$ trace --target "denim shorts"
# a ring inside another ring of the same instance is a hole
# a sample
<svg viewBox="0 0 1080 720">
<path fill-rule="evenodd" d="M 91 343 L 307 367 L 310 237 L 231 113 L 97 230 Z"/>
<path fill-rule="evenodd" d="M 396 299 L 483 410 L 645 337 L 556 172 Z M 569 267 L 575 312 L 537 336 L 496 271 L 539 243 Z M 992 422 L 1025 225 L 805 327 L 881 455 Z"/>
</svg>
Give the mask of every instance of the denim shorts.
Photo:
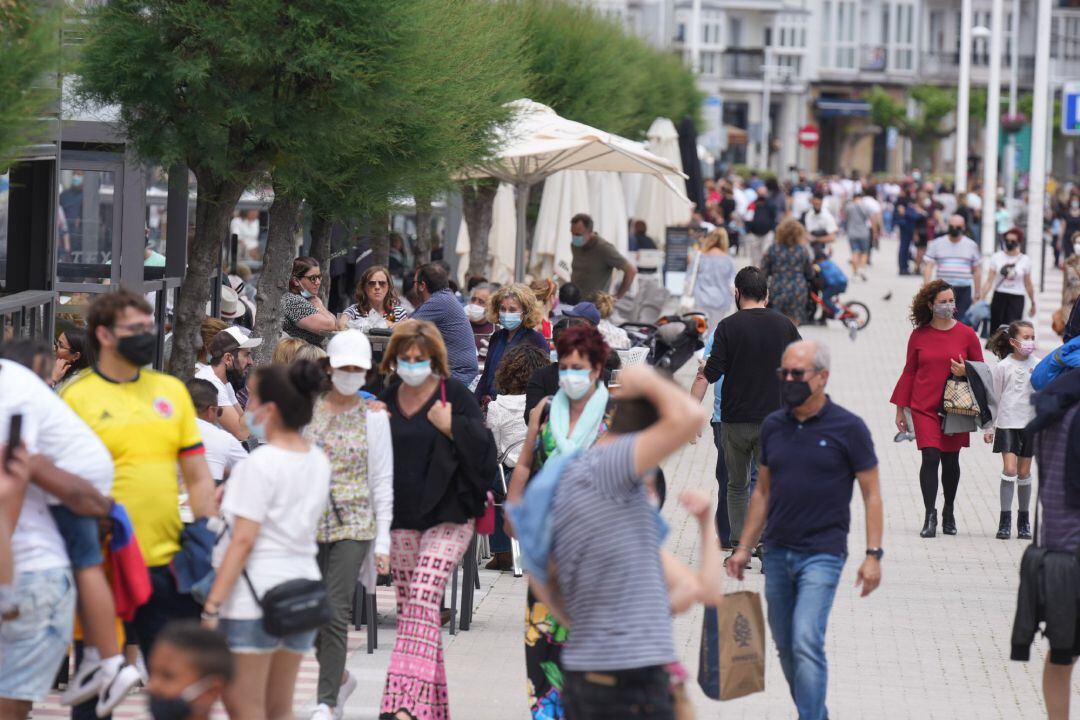
<svg viewBox="0 0 1080 720">
<path fill-rule="evenodd" d="M 868 253 L 869 251 L 870 242 L 869 238 L 849 238 L 849 244 L 852 253 Z"/>
<path fill-rule="evenodd" d="M 103 564 L 97 518 L 77 515 L 62 505 L 53 505 L 49 508 L 65 545 L 73 570 L 79 570 Z"/>
<path fill-rule="evenodd" d="M 221 619 L 219 628 L 225 635 L 231 651 L 238 653 L 259 654 L 270 653 L 280 650 L 301 654 L 309 653 L 313 648 L 317 630 L 280 637 L 276 637 L 267 633 L 261 619 Z"/>
<path fill-rule="evenodd" d="M 19 605 L 19 617 L 0 622 L 0 698 L 33 702 L 43 701 L 49 692 L 72 639 L 76 592 L 72 575 L 66 567 L 21 573 L 16 576 L 15 587 Z"/>
</svg>

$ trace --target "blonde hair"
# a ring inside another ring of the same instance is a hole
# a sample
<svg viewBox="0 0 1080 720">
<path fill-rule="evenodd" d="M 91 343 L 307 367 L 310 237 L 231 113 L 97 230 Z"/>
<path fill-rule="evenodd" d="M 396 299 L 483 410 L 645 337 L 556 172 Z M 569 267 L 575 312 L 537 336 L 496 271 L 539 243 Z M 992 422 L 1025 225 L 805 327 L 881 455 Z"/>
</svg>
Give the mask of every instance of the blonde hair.
<svg viewBox="0 0 1080 720">
<path fill-rule="evenodd" d="M 591 300 L 598 310 L 601 319 L 607 319 L 613 312 L 615 304 L 615 299 L 611 294 L 601 291 L 597 291 L 591 295 Z"/>
<path fill-rule="evenodd" d="M 433 374 L 445 378 L 450 376 L 446 348 L 441 335 L 436 326 L 430 322 L 410 319 L 395 325 L 389 342 L 386 348 L 380 368 L 385 375 L 396 371 L 397 359 L 398 355 L 415 346 L 419 347 L 430 359 Z"/>
<path fill-rule="evenodd" d="M 782 222 L 777 229 L 775 235 L 777 244 L 784 246 L 796 246 L 800 244 L 805 234 L 805 228 L 800 222 L 794 219 L 789 219 Z"/>
<path fill-rule="evenodd" d="M 322 348 L 305 341 L 296 351 L 293 359 L 293 363 L 303 360 L 314 362 L 318 364 L 322 360 L 328 357 L 327 352 Z"/>
<path fill-rule="evenodd" d="M 555 297 L 557 292 L 557 285 L 551 278 L 534 280 L 530 285 L 530 288 L 534 294 L 538 302 L 541 304 L 547 303 Z"/>
<path fill-rule="evenodd" d="M 279 342 L 276 346 L 273 353 L 272 360 L 273 364 L 282 364 L 289 365 L 295 360 L 300 349 L 306 345 L 310 344 L 300 338 L 288 337 Z"/>
<path fill-rule="evenodd" d="M 515 299 L 522 309 L 522 326 L 528 328 L 536 328 L 541 322 L 541 307 L 533 291 L 529 286 L 522 283 L 512 283 L 501 287 L 489 298 L 487 308 L 487 319 L 494 324 L 499 322 L 499 309 L 503 300 L 510 298 Z"/>
<path fill-rule="evenodd" d="M 706 252 L 717 246 L 722 251 L 728 251 L 730 244 L 728 233 L 725 228 L 717 228 L 710 233 L 703 241 L 702 252 Z"/>
</svg>

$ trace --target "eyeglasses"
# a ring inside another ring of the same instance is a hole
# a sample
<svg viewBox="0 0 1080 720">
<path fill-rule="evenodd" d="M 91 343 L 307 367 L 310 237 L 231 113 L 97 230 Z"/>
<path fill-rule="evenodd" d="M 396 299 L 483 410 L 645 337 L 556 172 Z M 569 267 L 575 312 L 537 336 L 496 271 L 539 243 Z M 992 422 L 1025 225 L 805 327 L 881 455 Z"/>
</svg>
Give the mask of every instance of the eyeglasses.
<svg viewBox="0 0 1080 720">
<path fill-rule="evenodd" d="M 367 283 L 368 287 L 385 287 L 389 285 L 388 281 L 378 280 L 369 280 Z"/>
<path fill-rule="evenodd" d="M 783 381 L 790 377 L 792 379 L 796 381 L 802 381 L 808 374 L 812 374 L 816 371 L 800 368 L 778 368 L 776 371 L 777 378 Z"/>
<path fill-rule="evenodd" d="M 302 278 L 313 283 L 321 283 L 323 277 L 320 273 L 315 275 L 307 275 Z"/>
<path fill-rule="evenodd" d="M 54 350 L 55 351 L 63 350 L 69 352 L 71 351 L 71 347 L 66 345 L 62 345 L 59 340 L 55 340 L 53 344 Z"/>
</svg>

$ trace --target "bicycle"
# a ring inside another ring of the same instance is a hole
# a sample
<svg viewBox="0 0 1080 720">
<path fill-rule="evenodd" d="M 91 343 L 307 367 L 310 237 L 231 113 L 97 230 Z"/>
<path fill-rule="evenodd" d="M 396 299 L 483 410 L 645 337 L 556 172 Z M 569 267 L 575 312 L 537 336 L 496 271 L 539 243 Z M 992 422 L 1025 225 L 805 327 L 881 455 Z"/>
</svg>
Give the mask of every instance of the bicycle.
<svg viewBox="0 0 1080 720">
<path fill-rule="evenodd" d="M 854 340 L 858 332 L 862 330 L 868 325 L 871 316 L 869 308 L 863 303 L 859 301 L 841 301 L 837 298 L 833 298 L 833 303 L 839 308 L 840 312 L 835 314 L 817 291 L 810 290 L 810 298 L 815 305 L 821 308 L 823 319 L 834 319 L 839 321 L 848 329 L 850 338 Z"/>
</svg>

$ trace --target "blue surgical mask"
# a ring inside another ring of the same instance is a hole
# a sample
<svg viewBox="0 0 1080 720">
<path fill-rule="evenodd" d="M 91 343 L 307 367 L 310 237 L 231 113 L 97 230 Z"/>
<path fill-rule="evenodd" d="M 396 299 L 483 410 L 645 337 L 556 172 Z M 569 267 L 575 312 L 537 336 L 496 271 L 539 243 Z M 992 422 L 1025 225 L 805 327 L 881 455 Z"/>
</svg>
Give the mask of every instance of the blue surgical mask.
<svg viewBox="0 0 1080 720">
<path fill-rule="evenodd" d="M 560 369 L 559 374 L 559 382 L 561 390 L 572 400 L 578 400 L 584 397 L 593 385 L 593 381 L 590 377 L 590 371 L 587 369 Z"/>
<path fill-rule="evenodd" d="M 405 384 L 415 387 L 424 383 L 432 373 L 431 363 L 429 359 L 415 362 L 411 362 L 398 358 L 397 363 L 396 373 Z"/>
<path fill-rule="evenodd" d="M 558 363 L 558 355 L 557 350 L 553 349 L 549 351 L 550 362 L 554 363 Z"/>
<path fill-rule="evenodd" d="M 586 239 L 584 235 L 572 235 L 572 245 L 579 248 L 584 246 Z"/>
<path fill-rule="evenodd" d="M 258 422 L 255 418 L 254 411 L 245 413 L 244 417 L 245 423 L 253 438 L 260 442 L 266 442 L 267 438 L 266 429 L 264 424 Z"/>
<path fill-rule="evenodd" d="M 77 175 L 72 177 L 71 182 L 72 187 L 78 187 L 82 185 L 83 180 L 82 176 Z"/>
<path fill-rule="evenodd" d="M 300 293 L 302 297 L 306 299 L 311 299 L 309 298 L 313 297 L 313 293 L 312 293 L 305 289 L 301 288 L 301 289 Z"/>
<path fill-rule="evenodd" d="M 517 329 L 521 323 L 521 312 L 500 312 L 499 314 L 500 324 L 505 328 L 512 331 Z"/>
</svg>

